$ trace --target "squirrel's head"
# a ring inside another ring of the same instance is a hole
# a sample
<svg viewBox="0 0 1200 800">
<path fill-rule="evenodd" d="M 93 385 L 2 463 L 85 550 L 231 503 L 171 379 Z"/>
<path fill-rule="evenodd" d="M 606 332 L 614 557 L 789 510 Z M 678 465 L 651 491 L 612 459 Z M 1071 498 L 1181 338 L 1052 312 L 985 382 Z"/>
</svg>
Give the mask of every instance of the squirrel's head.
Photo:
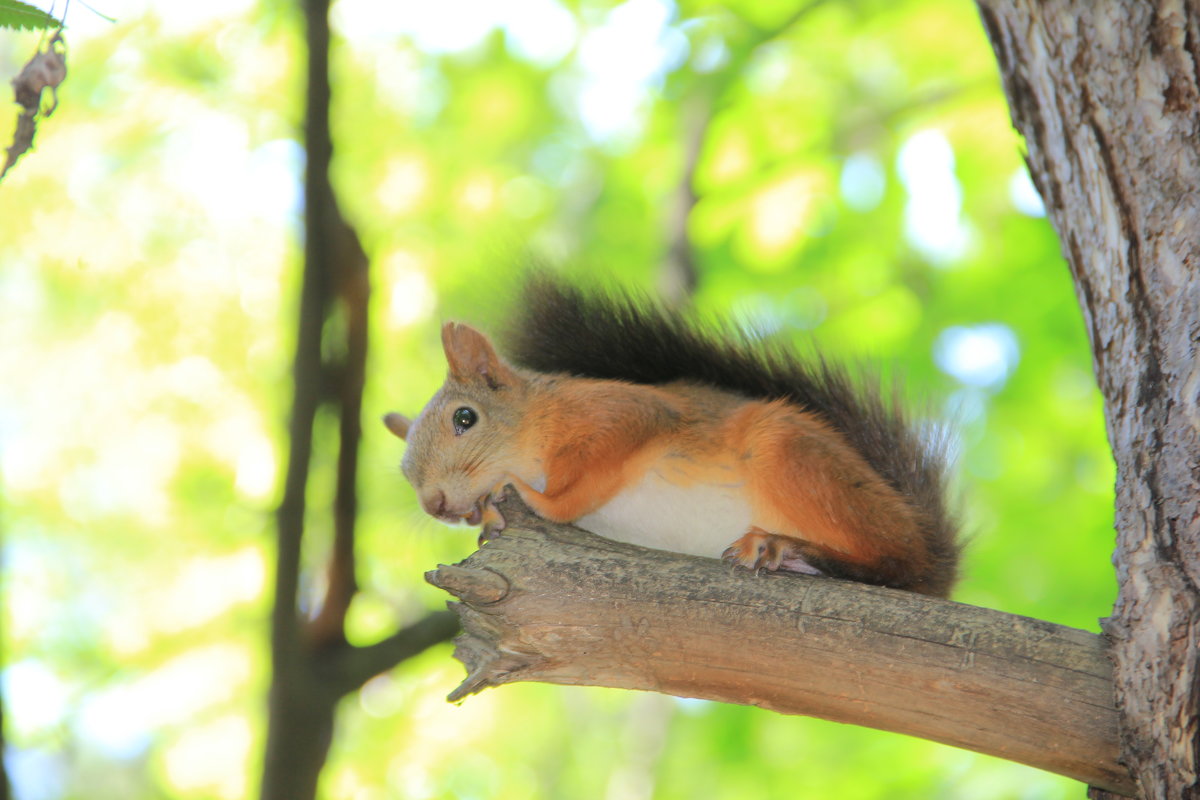
<svg viewBox="0 0 1200 800">
<path fill-rule="evenodd" d="M 520 459 L 517 436 L 530 381 L 504 362 L 484 334 L 464 324 L 448 323 L 442 327 L 442 342 L 449 369 L 446 382 L 413 421 L 393 412 L 383 418 L 389 430 L 408 443 L 401 467 L 405 476 L 414 487 L 426 512 L 444 521 L 478 523 L 481 511 L 480 501 L 512 471 Z"/>
</svg>

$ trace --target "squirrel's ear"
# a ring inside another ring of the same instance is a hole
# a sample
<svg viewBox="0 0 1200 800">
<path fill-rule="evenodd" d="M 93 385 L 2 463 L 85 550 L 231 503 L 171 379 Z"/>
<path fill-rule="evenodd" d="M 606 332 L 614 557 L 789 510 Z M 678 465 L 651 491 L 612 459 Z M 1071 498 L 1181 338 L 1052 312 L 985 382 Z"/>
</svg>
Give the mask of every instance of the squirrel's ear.
<svg viewBox="0 0 1200 800">
<path fill-rule="evenodd" d="M 499 357 L 488 339 L 480 332 L 466 325 L 451 322 L 445 324 L 442 329 L 442 341 L 451 376 L 460 380 L 472 380 L 481 378 L 486 381 L 489 388 L 495 389 L 513 382 L 515 376 Z"/>
<path fill-rule="evenodd" d="M 383 418 L 383 422 L 389 431 L 402 440 L 406 440 L 412 422 L 407 417 L 395 412 L 389 412 Z"/>
</svg>

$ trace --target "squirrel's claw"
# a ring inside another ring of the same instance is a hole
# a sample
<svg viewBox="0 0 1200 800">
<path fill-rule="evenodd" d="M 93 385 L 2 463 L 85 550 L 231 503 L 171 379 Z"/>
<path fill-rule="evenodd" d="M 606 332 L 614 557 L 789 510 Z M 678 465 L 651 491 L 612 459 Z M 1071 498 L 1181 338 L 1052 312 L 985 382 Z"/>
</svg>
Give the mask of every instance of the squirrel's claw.
<svg viewBox="0 0 1200 800">
<path fill-rule="evenodd" d="M 721 555 L 724 560 L 757 572 L 762 569 L 774 571 L 779 568 L 789 544 L 787 539 L 767 532 L 758 528 L 751 528 L 751 530 L 733 542 Z"/>
<path fill-rule="evenodd" d="M 798 560 L 804 562 L 796 542 L 790 538 L 771 533 L 753 526 L 748 532 L 733 542 L 722 554 L 723 559 L 732 563 L 758 572 L 764 569 L 773 572 L 782 568 L 786 570 Z"/>
<path fill-rule="evenodd" d="M 748 532 L 731 544 L 722 554 L 722 558 L 736 567 L 744 567 L 757 573 L 766 570 L 771 572 L 780 571 L 819 575 L 824 573 L 807 563 L 796 541 L 784 536 L 769 533 L 759 528 L 751 528 Z"/>
</svg>

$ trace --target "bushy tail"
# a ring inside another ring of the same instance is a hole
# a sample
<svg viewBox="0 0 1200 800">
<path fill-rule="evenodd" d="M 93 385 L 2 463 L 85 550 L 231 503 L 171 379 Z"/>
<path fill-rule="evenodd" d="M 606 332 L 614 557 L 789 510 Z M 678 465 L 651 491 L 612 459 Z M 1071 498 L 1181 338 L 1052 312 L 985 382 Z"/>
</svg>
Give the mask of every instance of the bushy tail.
<svg viewBox="0 0 1200 800">
<path fill-rule="evenodd" d="M 865 386 L 846 371 L 818 359 L 806 363 L 778 343 L 754 341 L 738 330 L 707 328 L 646 298 L 614 293 L 585 292 L 545 273 L 536 273 L 527 278 L 511 330 L 504 343 L 508 356 L 515 364 L 538 371 L 649 384 L 688 381 L 712 385 L 750 397 L 769 399 L 784 398 L 818 415 L 842 433 L 880 475 L 910 500 L 924 519 L 922 528 L 932 559 L 931 574 L 923 579 L 920 591 L 945 596 L 955 578 L 960 547 L 957 540 L 958 521 L 946 505 L 946 442 L 919 435 L 893 399 L 886 397 L 878 382 Z"/>
</svg>

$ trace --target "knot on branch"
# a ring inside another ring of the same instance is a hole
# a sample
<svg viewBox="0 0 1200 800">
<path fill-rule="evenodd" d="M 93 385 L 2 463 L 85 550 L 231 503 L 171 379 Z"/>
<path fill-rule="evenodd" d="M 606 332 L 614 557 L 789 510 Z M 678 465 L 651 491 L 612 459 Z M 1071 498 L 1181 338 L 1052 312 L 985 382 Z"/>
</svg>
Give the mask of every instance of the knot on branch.
<svg viewBox="0 0 1200 800">
<path fill-rule="evenodd" d="M 502 575 L 490 569 L 473 568 L 456 565 L 439 565 L 438 569 L 425 573 L 427 582 L 452 594 L 471 606 L 486 606 L 500 602 L 508 596 L 511 589 L 509 581 Z"/>
</svg>

